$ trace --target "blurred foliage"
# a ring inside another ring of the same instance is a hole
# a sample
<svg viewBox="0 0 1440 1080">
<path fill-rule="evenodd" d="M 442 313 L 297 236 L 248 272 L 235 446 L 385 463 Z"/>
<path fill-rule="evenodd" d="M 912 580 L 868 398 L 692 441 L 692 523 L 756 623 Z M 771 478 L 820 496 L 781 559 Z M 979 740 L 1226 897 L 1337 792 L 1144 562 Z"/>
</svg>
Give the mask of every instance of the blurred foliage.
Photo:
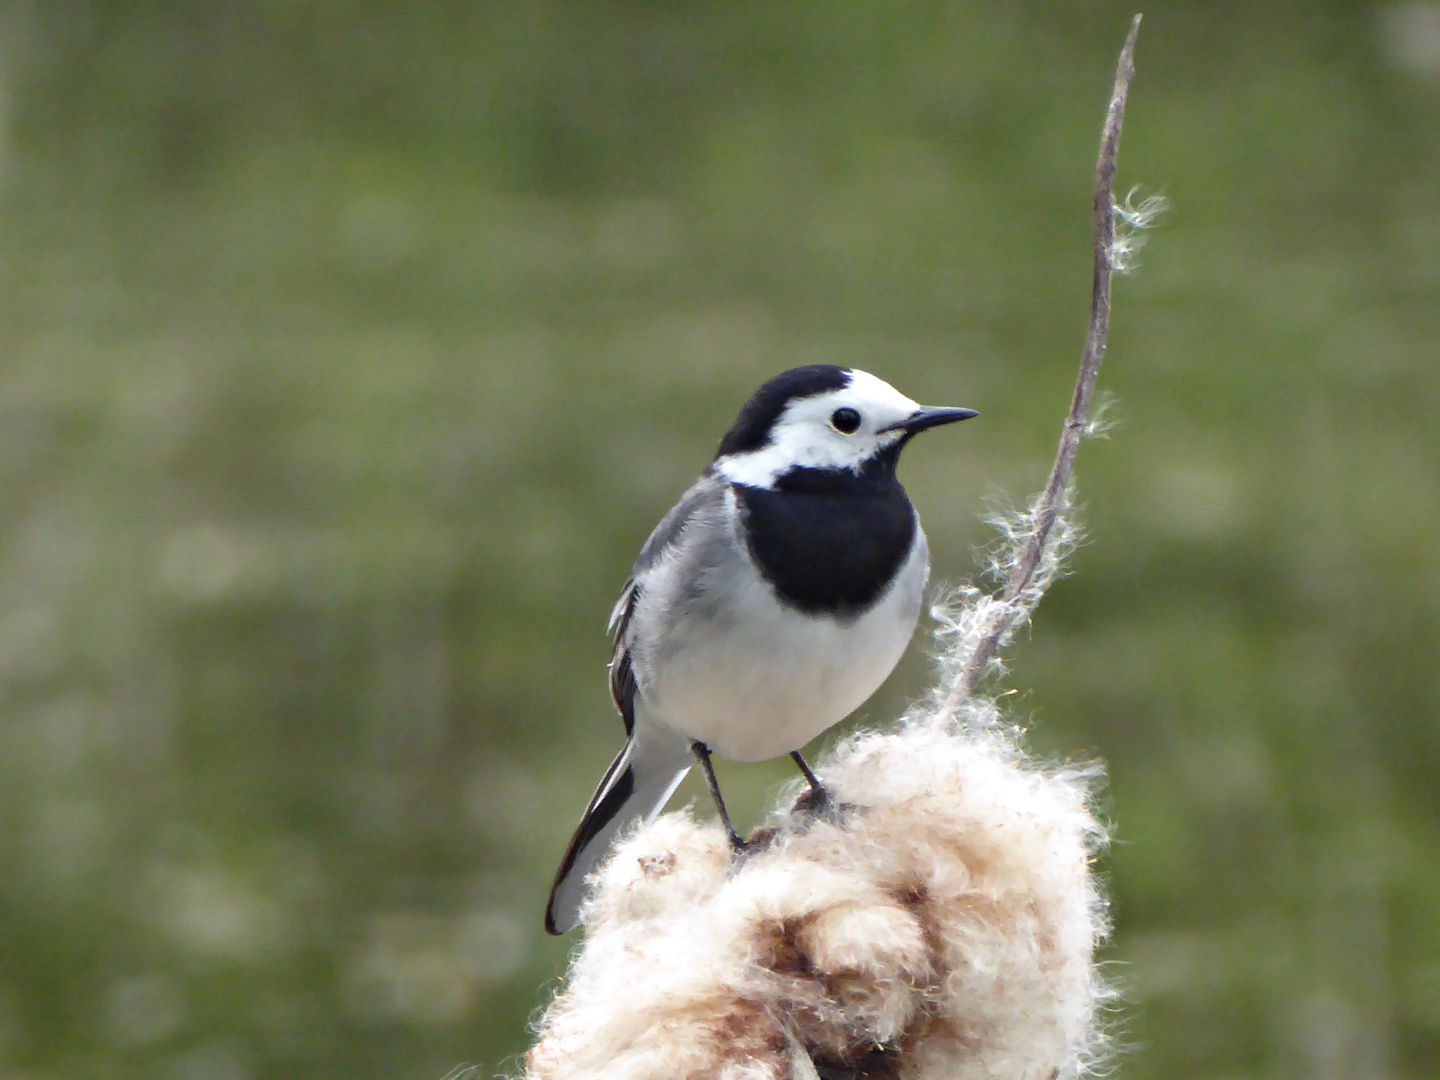
<svg viewBox="0 0 1440 1080">
<path fill-rule="evenodd" d="M 984 498 L 1030 493 L 1044 477 L 1081 342 L 1089 289 L 1088 180 L 1113 64 L 1131 9 L 1113 3 L 483 2 L 389 5 L 58 1 L 0 6 L 0 481 L 0 1077 L 17 1078 L 439 1077 L 462 1061 L 509 1069 L 568 946 L 541 934 L 543 896 L 570 827 L 621 736 L 605 692 L 603 621 L 638 544 L 697 471 L 751 387 L 778 369 L 817 360 L 865 366 L 925 402 L 976 406 L 985 418 L 913 448 L 902 472 L 925 518 L 940 579 L 972 573 Z M 1440 407 L 1440 4 L 1189 2 L 1147 12 L 1119 175 L 1173 201 L 1136 277 L 1119 282 L 1108 368 L 1124 426 L 1083 450 L 1078 473 L 1092 539 L 1014 657 L 1015 712 L 1044 754 L 1105 757 L 1118 842 L 1111 857 L 1127 1078 L 1440 1076 L 1440 446 L 1433 419 Z M 722 780 L 753 821 L 785 766 L 723 767 Z M 865 714 L 882 722 L 925 684 L 920 646 Z"/>
</svg>

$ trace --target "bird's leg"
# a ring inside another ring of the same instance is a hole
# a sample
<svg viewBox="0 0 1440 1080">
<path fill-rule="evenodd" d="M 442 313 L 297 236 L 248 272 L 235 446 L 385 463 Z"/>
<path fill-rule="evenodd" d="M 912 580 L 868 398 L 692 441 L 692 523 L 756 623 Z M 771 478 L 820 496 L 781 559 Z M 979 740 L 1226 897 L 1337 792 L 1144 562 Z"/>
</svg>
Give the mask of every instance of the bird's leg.
<svg viewBox="0 0 1440 1080">
<path fill-rule="evenodd" d="M 798 750 L 792 751 L 790 755 L 809 784 L 811 789 L 809 794 L 804 800 L 806 808 L 813 812 L 822 813 L 832 805 L 831 797 L 804 759 Z"/>
<path fill-rule="evenodd" d="M 693 741 L 691 749 L 702 768 L 708 789 L 717 809 L 721 821 L 727 833 L 731 847 L 737 853 L 745 852 L 747 843 L 734 827 L 719 788 L 710 758 L 710 749 L 701 741 Z"/>
</svg>

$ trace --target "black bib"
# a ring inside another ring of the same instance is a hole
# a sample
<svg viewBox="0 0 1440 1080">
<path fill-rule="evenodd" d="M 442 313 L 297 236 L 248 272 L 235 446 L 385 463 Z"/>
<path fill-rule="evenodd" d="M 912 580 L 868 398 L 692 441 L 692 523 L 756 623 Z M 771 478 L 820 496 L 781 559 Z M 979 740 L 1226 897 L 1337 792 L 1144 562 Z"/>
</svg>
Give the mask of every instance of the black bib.
<svg viewBox="0 0 1440 1080">
<path fill-rule="evenodd" d="M 889 462 L 879 460 L 860 474 L 803 468 L 792 469 L 778 480 L 773 490 L 734 484 L 748 532 L 751 554 L 764 577 L 785 604 L 806 614 L 851 618 L 863 613 L 886 589 L 908 555 L 917 527 L 914 511 Z"/>
</svg>

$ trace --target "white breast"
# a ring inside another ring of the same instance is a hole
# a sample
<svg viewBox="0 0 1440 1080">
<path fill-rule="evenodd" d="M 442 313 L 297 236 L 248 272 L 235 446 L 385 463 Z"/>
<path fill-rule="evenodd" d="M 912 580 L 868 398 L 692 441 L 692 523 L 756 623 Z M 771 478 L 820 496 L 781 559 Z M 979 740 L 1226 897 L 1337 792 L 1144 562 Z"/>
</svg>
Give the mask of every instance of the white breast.
<svg viewBox="0 0 1440 1080">
<path fill-rule="evenodd" d="M 637 611 L 633 654 L 639 692 L 637 703 L 642 717 L 709 745 L 716 753 L 735 761 L 759 761 L 796 750 L 855 710 L 879 688 L 903 655 L 916 625 L 928 571 L 928 549 L 917 522 L 916 541 L 891 586 L 867 614 L 850 621 L 804 615 L 781 604 L 755 570 L 742 544 L 731 548 L 734 563 L 707 570 L 710 586 L 725 580 L 727 588 L 709 588 L 703 609 Z M 666 589 L 672 596 L 685 596 L 684 589 Z"/>
</svg>

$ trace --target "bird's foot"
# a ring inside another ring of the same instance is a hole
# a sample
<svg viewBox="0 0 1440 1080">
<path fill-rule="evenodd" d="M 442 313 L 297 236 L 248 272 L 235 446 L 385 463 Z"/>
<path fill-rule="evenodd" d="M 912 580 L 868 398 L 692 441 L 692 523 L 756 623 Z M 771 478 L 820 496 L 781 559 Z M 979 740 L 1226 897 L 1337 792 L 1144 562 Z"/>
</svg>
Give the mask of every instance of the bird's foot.
<svg viewBox="0 0 1440 1080">
<path fill-rule="evenodd" d="M 711 761 L 709 748 L 702 742 L 696 741 L 692 743 L 692 752 L 702 767 L 707 785 L 717 810 L 717 814 L 726 832 L 730 847 L 735 856 L 742 856 L 754 848 L 753 838 L 750 842 L 739 834 L 732 821 L 720 791 Z"/>
<path fill-rule="evenodd" d="M 798 797 L 793 808 L 811 815 L 838 822 L 849 812 L 859 809 L 854 805 L 841 802 L 831 795 L 805 761 L 799 752 L 794 751 L 791 756 L 809 785 L 809 790 Z"/>
<path fill-rule="evenodd" d="M 825 787 L 816 783 L 796 798 L 795 809 L 814 815 L 828 815 L 838 804 Z"/>
<path fill-rule="evenodd" d="M 841 823 L 849 815 L 862 809 L 859 805 L 841 801 L 831 795 L 827 788 L 813 787 L 799 795 L 794 804 L 793 809 L 813 818 L 819 818 L 835 823 Z"/>
</svg>

